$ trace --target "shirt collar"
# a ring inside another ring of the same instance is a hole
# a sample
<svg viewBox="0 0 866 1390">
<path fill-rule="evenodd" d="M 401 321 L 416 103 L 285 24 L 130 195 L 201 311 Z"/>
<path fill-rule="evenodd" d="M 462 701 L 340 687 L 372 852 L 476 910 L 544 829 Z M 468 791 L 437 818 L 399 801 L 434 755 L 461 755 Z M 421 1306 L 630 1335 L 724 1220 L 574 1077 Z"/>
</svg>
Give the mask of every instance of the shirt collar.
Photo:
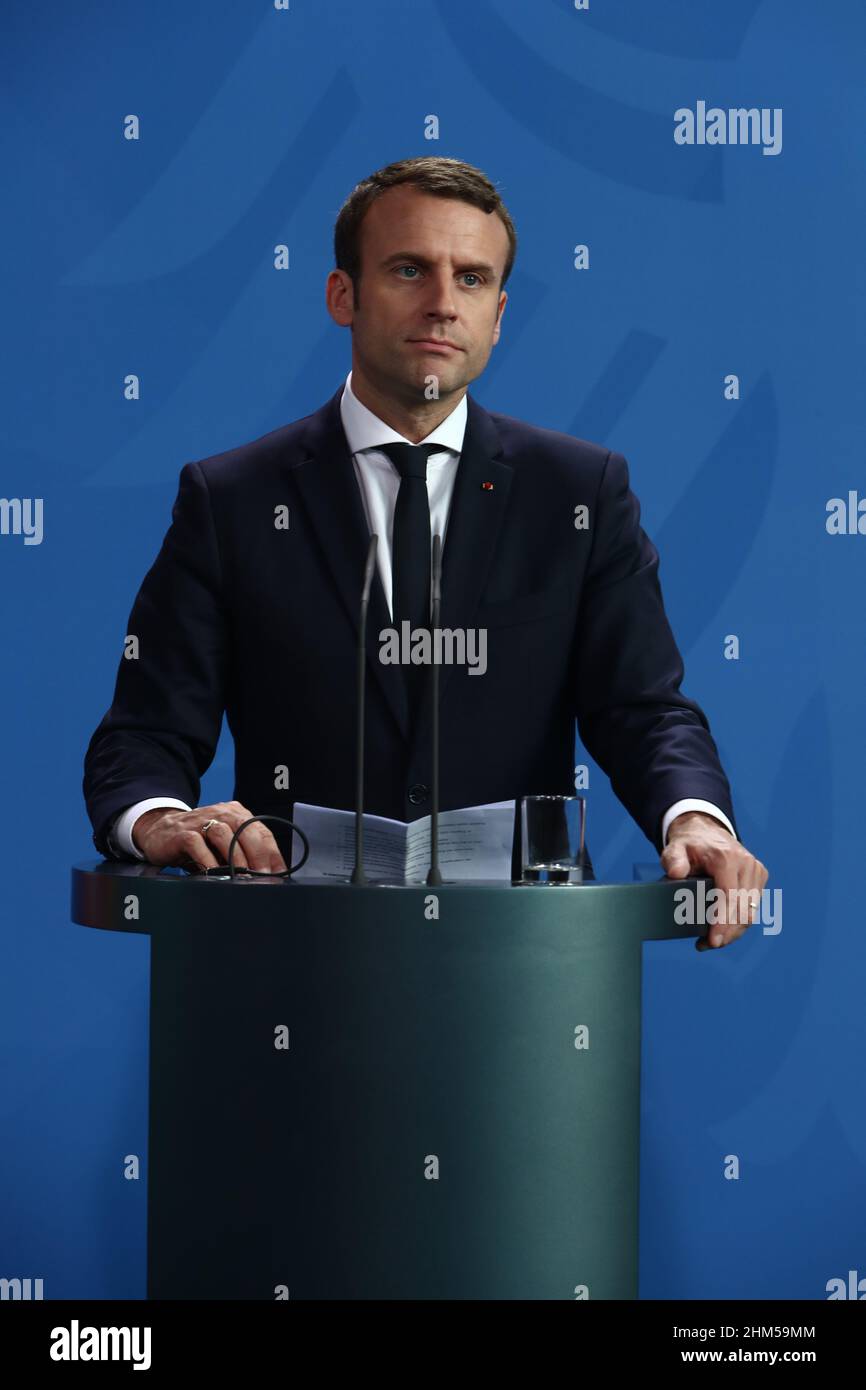
<svg viewBox="0 0 866 1390">
<path fill-rule="evenodd" d="M 354 454 L 392 442 L 410 443 L 373 413 L 355 395 L 351 387 L 352 375 L 350 370 L 340 402 L 341 417 L 350 452 Z M 466 395 L 464 394 L 457 406 L 422 442 L 438 444 L 458 454 L 462 452 L 468 412 Z"/>
</svg>

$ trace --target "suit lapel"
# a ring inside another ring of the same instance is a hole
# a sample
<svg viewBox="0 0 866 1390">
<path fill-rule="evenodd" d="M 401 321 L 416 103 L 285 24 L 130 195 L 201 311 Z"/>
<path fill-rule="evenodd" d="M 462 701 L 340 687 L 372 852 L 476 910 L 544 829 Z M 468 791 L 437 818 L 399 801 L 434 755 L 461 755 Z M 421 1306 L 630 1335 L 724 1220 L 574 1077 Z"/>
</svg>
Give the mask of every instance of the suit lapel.
<svg viewBox="0 0 866 1390">
<path fill-rule="evenodd" d="M 366 553 L 370 536 L 364 508 L 340 414 L 341 386 L 328 403 L 311 417 L 305 439 L 306 457 L 292 467 L 291 474 L 308 514 L 312 534 L 321 551 L 324 566 L 332 575 L 357 639 L 361 590 Z M 367 661 L 405 738 L 408 734 L 408 708 L 401 667 L 384 665 L 379 659 L 379 631 L 391 623 L 378 569 L 374 571 L 367 621 Z"/>
<path fill-rule="evenodd" d="M 490 415 L 471 398 L 467 396 L 468 414 L 466 431 L 449 511 L 442 556 L 442 586 L 441 627 L 465 629 L 473 627 L 476 610 L 492 563 L 497 541 L 506 511 L 513 468 L 501 461 L 502 445 Z M 454 669 L 453 665 L 443 664 L 440 669 L 440 702 Z M 425 698 L 425 711 L 429 717 L 428 702 Z"/>
<path fill-rule="evenodd" d="M 477 608 L 490 570 L 507 508 L 513 468 L 502 460 L 503 449 L 498 432 L 488 412 L 467 395 L 468 414 L 466 430 L 448 515 L 442 557 L 442 595 L 440 625 L 443 629 L 467 629 L 473 627 Z M 432 720 L 432 688 L 428 673 L 416 724 L 411 733 L 413 758 L 429 745 Z M 454 672 L 453 664 L 442 664 L 439 669 L 439 704 L 441 713 L 444 696 Z M 447 741 L 448 729 L 443 725 L 440 736 Z"/>
<path fill-rule="evenodd" d="M 499 460 L 503 448 L 489 413 L 467 396 L 467 426 L 448 517 L 443 554 L 441 626 L 453 628 L 471 628 L 505 513 L 513 468 Z M 328 403 L 312 415 L 304 438 L 304 456 L 289 467 L 325 566 L 330 571 L 357 636 L 360 592 L 369 533 L 362 500 L 340 415 L 341 386 Z M 392 625 L 378 571 L 374 573 L 367 624 L 367 658 L 405 739 L 428 724 L 431 689 L 426 685 L 419 729 L 410 732 L 404 677 L 400 665 L 385 665 L 379 660 L 380 630 Z M 440 702 L 454 667 L 443 665 L 440 669 Z M 492 481 L 493 489 L 481 486 Z"/>
</svg>

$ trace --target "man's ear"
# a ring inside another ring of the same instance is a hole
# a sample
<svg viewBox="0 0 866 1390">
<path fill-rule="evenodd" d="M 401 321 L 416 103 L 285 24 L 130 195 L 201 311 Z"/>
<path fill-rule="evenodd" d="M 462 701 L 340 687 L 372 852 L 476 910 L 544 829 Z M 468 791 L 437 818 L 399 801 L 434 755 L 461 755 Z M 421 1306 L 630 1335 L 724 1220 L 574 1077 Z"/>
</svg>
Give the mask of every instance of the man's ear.
<svg viewBox="0 0 866 1390">
<path fill-rule="evenodd" d="M 492 341 L 495 345 L 498 342 L 500 334 L 502 316 L 508 297 L 507 293 L 503 291 L 500 296 L 497 320 L 494 328 Z"/>
<path fill-rule="evenodd" d="M 338 325 L 346 327 L 351 326 L 356 308 L 353 284 L 347 272 L 335 268 L 329 273 L 326 283 L 326 305 L 331 316 Z"/>
</svg>

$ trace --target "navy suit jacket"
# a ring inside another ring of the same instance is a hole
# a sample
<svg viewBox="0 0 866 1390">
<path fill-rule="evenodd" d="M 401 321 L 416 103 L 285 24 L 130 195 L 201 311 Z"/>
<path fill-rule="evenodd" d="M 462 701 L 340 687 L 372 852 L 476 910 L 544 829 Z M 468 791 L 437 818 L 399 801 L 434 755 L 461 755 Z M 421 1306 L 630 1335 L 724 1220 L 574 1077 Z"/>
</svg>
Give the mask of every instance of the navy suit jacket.
<svg viewBox="0 0 866 1390">
<path fill-rule="evenodd" d="M 573 793 L 575 719 L 585 748 L 608 775 L 616 795 L 659 852 L 663 812 L 681 797 L 709 799 L 734 821 L 730 790 L 703 710 L 679 691 L 684 667 L 662 605 L 656 549 L 643 531 L 624 456 L 603 447 L 485 410 L 468 395 L 468 418 L 443 547 L 442 628 L 487 629 L 487 673 L 471 676 L 468 666 L 440 666 L 440 805 L 443 810 L 537 793 Z M 127 631 L 139 639 L 138 659 L 120 659 L 113 702 L 91 738 L 85 760 L 84 793 L 98 851 L 111 858 L 105 831 L 123 807 L 163 793 L 197 805 L 201 777 L 213 759 L 224 710 L 236 747 L 234 797 L 256 814 L 290 815 L 295 800 L 346 808 L 354 805 L 356 648 L 359 598 L 369 529 L 339 411 L 342 385 L 324 407 L 249 444 L 182 467 L 171 526 L 135 600 Z M 368 620 L 366 810 L 408 822 L 428 813 L 431 775 L 429 702 L 410 728 L 402 667 L 380 662 L 380 630 L 392 626 L 380 581 L 375 573 Z M 289 507 L 289 529 L 275 528 L 276 508 Z M 575 528 L 575 507 L 586 505 L 590 524 Z M 288 768 L 289 790 L 276 790 L 282 767 Z M 285 855 L 286 838 L 271 826 Z"/>
</svg>

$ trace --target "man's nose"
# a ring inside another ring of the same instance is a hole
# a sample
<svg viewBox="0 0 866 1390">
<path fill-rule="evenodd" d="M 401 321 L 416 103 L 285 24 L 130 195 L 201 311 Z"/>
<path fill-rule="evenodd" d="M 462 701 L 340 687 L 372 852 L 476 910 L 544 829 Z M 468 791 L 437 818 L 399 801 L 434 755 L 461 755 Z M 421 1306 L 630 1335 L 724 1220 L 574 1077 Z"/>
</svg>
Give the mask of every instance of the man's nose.
<svg viewBox="0 0 866 1390">
<path fill-rule="evenodd" d="M 438 273 L 434 272 L 429 276 L 427 301 L 425 307 L 427 313 L 432 316 L 441 317 L 456 317 L 455 288 L 451 274 L 446 272 Z"/>
</svg>

